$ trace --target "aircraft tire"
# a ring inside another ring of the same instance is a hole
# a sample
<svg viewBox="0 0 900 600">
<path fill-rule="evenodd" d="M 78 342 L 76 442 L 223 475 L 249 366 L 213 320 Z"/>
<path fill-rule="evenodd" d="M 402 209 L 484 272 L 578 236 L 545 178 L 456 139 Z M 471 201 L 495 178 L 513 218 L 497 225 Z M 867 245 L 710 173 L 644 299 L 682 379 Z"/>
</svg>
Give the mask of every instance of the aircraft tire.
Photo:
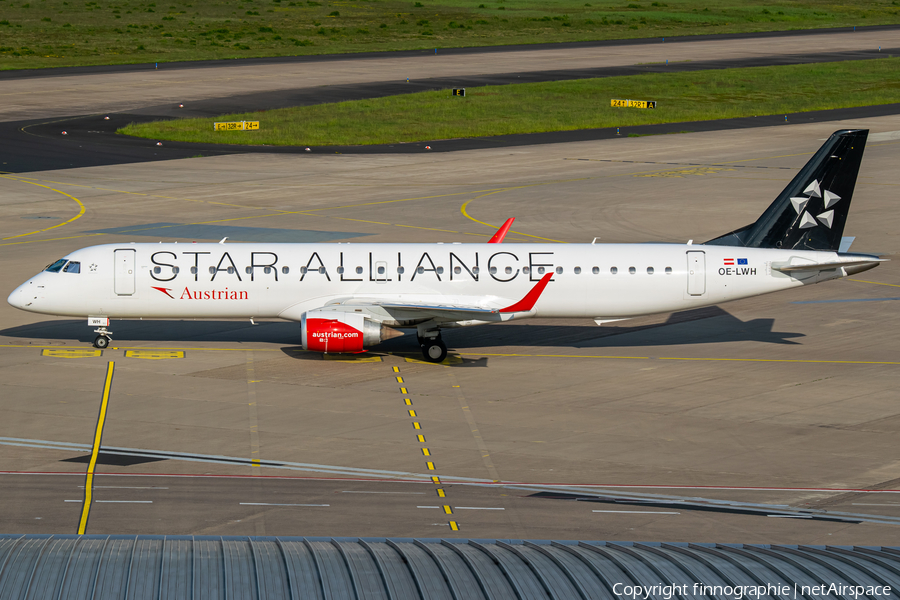
<svg viewBox="0 0 900 600">
<path fill-rule="evenodd" d="M 108 347 L 111 341 L 108 337 L 102 335 L 98 335 L 95 339 L 93 343 L 94 348 L 103 349 Z"/>
<path fill-rule="evenodd" d="M 443 362 L 447 355 L 447 349 L 445 344 L 439 339 L 434 339 L 424 342 L 421 347 L 424 357 L 426 361 L 434 363 L 439 363 Z"/>
</svg>

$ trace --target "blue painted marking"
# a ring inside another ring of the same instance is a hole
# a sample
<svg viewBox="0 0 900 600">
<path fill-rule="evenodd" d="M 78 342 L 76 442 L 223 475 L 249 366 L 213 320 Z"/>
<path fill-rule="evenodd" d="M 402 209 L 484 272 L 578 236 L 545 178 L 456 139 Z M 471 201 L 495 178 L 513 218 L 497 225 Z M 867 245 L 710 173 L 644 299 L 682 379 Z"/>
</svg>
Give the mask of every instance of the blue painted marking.
<svg viewBox="0 0 900 600">
<path fill-rule="evenodd" d="M 874 298 L 852 299 L 837 299 L 829 300 L 807 301 L 797 301 L 791 303 L 795 304 L 809 304 L 832 303 L 859 302 L 895 301 L 900 300 L 900 297 L 884 297 L 882 298 Z"/>
<path fill-rule="evenodd" d="M 112 228 L 88 231 L 88 233 L 101 233 L 127 237 L 137 236 L 159 238 L 173 238 L 193 240 L 220 240 L 226 236 L 230 241 L 284 243 L 318 243 L 372 235 L 363 233 L 252 227 L 244 227 L 225 225 L 188 224 L 160 222 L 154 223 Z"/>
</svg>

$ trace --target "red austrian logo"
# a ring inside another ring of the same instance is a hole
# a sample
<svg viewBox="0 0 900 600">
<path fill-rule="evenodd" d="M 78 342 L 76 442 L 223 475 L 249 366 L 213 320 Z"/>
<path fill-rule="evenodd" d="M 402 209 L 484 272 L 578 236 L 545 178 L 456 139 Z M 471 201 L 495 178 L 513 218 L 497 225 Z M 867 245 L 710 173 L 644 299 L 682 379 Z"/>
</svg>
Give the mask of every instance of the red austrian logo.
<svg viewBox="0 0 900 600">
<path fill-rule="evenodd" d="M 195 290 L 185 287 L 181 294 L 178 298 L 172 295 L 173 289 L 169 288 L 150 286 L 154 289 L 173 299 L 206 300 L 248 300 L 248 292 L 242 291 L 229 290 L 227 287 L 222 290 Z"/>
</svg>

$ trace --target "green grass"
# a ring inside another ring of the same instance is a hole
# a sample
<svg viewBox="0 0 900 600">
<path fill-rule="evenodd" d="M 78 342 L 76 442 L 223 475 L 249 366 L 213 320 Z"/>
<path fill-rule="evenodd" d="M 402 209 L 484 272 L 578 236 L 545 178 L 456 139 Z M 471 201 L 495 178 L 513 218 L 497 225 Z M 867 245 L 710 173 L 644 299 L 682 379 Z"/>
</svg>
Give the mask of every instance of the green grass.
<svg viewBox="0 0 900 600">
<path fill-rule="evenodd" d="M 555 42 L 872 25 L 900 23 L 900 0 L 852 0 L 842 3 L 817 0 L 586 0 L 121 0 L 0 0 L 0 70 L 61 66 L 189 60 Z"/>
<path fill-rule="evenodd" d="M 377 144 L 509 134 L 626 126 L 779 114 L 900 102 L 900 57 L 871 60 L 805 65 L 718 70 L 485 87 L 467 89 L 467 97 L 452 97 L 449 90 L 222 116 L 215 119 L 185 119 L 128 125 L 120 133 L 148 138 L 194 142 L 309 146 Z M 214 132 L 213 121 L 260 120 L 259 131 Z M 609 107 L 611 98 L 657 100 L 657 110 Z"/>
</svg>

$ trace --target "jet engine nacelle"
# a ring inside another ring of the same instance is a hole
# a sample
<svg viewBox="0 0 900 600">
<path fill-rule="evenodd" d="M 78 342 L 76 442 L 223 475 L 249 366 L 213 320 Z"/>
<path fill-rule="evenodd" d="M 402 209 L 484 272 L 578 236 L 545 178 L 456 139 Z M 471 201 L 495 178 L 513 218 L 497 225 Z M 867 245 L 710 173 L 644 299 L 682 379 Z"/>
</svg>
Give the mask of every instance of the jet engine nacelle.
<svg viewBox="0 0 900 600">
<path fill-rule="evenodd" d="M 358 353 L 384 340 L 399 336 L 402 332 L 391 329 L 368 319 L 363 314 L 334 311 L 317 310 L 306 312 L 301 318 L 301 328 L 302 346 L 305 350 L 329 353 Z"/>
</svg>

